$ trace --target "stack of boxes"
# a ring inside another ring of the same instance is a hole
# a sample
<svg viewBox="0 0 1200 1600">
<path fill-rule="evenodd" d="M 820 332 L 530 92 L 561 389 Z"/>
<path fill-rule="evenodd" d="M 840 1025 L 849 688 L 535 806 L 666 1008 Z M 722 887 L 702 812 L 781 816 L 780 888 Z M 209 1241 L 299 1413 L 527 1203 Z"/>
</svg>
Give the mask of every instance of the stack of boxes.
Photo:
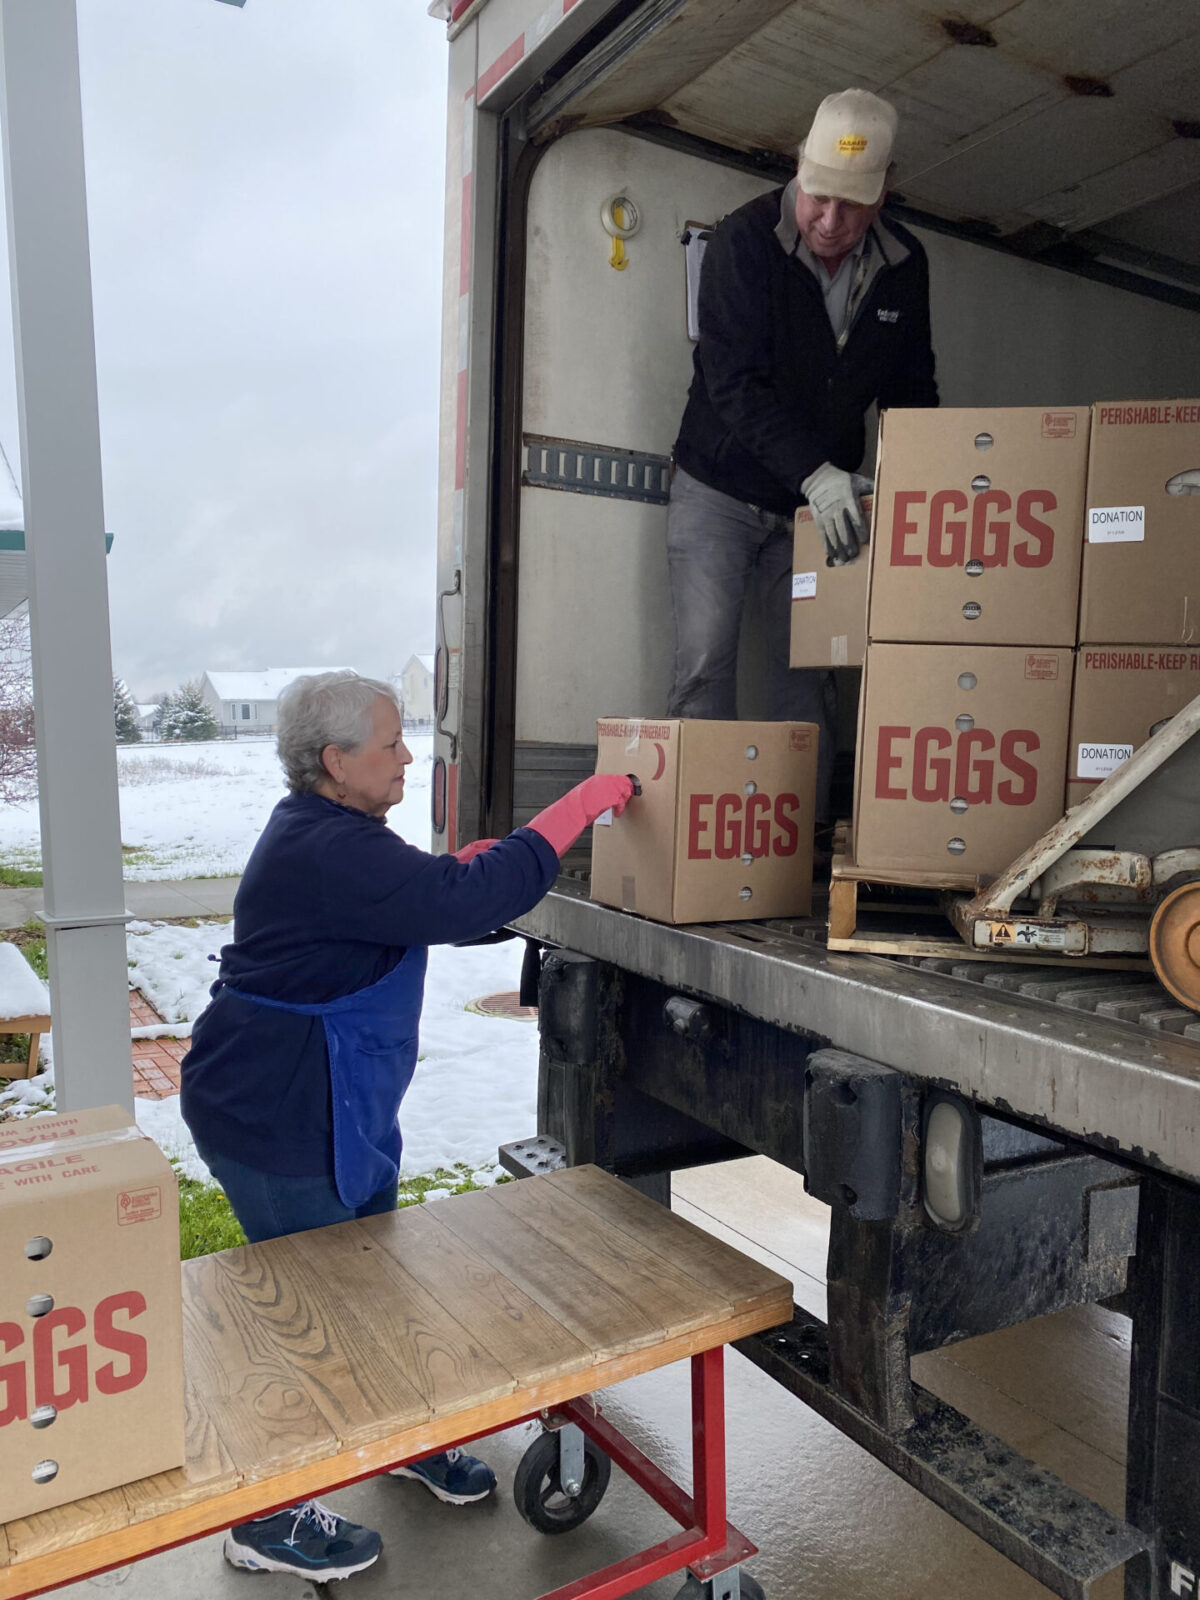
<svg viewBox="0 0 1200 1600">
<path fill-rule="evenodd" d="M 952 885 L 997 874 L 1200 689 L 1200 402 L 1103 403 L 1091 408 L 892 411 L 882 417 L 870 560 L 825 572 L 824 601 L 810 606 L 813 529 L 798 517 L 792 665 L 865 664 L 859 726 L 854 849 L 857 869 Z M 846 640 L 832 660 L 826 610 Z M 860 643 L 844 623 L 847 608 L 865 621 Z"/>
<path fill-rule="evenodd" d="M 1149 737 L 1156 727 L 1200 693 L 1200 401 L 1102 403 L 1093 408 L 1077 661 L 1067 791 L 1067 805 L 1075 805 Z"/>
<path fill-rule="evenodd" d="M 999 872 L 1062 814 L 1087 468 L 1089 411 L 1013 409 L 888 412 L 882 418 L 855 803 L 855 858 L 858 865 L 956 881 Z"/>
<path fill-rule="evenodd" d="M 796 518 L 790 665 L 811 668 L 863 665 L 854 810 L 854 856 L 857 875 L 960 888 L 997 875 L 1200 691 L 1200 401 L 1106 402 L 1093 407 L 896 410 L 883 413 L 869 552 L 847 567 L 829 568 L 819 532 L 806 508 Z M 677 923 L 802 915 L 810 909 L 816 729 L 806 724 L 604 719 L 598 725 L 599 771 L 634 773 L 643 795 L 616 824 L 600 822 L 593 833 L 592 898 L 663 921 Z"/>
</svg>

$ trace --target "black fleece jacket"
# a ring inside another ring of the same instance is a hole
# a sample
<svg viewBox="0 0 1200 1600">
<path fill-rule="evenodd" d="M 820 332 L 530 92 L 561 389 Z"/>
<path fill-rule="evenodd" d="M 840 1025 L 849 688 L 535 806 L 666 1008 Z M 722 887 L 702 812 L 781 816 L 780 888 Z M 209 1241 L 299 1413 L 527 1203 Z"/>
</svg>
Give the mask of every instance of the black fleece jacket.
<svg viewBox="0 0 1200 1600">
<path fill-rule="evenodd" d="M 864 416 L 873 401 L 883 408 L 936 406 L 938 397 L 930 335 L 927 259 L 917 239 L 895 222 L 878 218 L 871 231 L 872 274 L 852 310 L 848 335 L 840 352 L 826 311 L 820 283 L 805 260 L 794 217 L 793 185 L 758 197 L 727 216 L 714 231 L 704 256 L 699 295 L 700 338 L 695 351 L 693 380 L 675 449 L 676 463 L 695 478 L 745 502 L 788 514 L 804 500 L 800 483 L 825 460 L 853 472 L 865 453 Z"/>
</svg>

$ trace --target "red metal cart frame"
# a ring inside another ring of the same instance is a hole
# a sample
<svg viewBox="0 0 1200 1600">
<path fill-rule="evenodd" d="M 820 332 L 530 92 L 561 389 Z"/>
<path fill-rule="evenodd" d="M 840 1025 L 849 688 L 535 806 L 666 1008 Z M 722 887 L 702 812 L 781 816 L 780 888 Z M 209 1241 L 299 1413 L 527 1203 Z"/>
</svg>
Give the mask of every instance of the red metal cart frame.
<svg viewBox="0 0 1200 1600">
<path fill-rule="evenodd" d="M 723 1346 L 691 1357 L 693 1495 L 689 1495 L 613 1426 L 579 1399 L 558 1408 L 558 1414 L 577 1425 L 646 1493 L 681 1525 L 682 1532 L 594 1573 L 545 1594 L 540 1600 L 612 1600 L 669 1574 L 687 1569 L 704 1580 L 741 1563 L 756 1553 L 758 1548 L 726 1520 Z"/>
<path fill-rule="evenodd" d="M 548 1420 L 539 1411 L 514 1420 L 511 1425 L 549 1420 L 552 1426 L 574 1423 L 640 1488 L 680 1525 L 681 1533 L 540 1596 L 538 1600 L 614 1600 L 660 1578 L 688 1570 L 704 1581 L 756 1555 L 758 1548 L 726 1519 L 723 1345 L 691 1356 L 691 1389 L 693 1492 L 691 1496 L 606 1419 L 585 1396 L 557 1405 Z M 224 1518 L 181 1539 L 153 1545 L 137 1554 L 138 1561 L 224 1529 Z M 62 1584 L 77 1582 L 129 1563 L 121 1560 L 63 1578 Z M 372 1471 L 331 1481 L 321 1492 L 327 1492 L 380 1474 L 377 1466 Z M 26 1600 L 61 1586 L 56 1583 L 22 1591 L 16 1600 Z M 444 1448 L 467 1444 L 487 1435 L 476 1432 L 446 1443 Z M 256 1515 L 268 1515 L 284 1506 L 264 1506 Z"/>
</svg>

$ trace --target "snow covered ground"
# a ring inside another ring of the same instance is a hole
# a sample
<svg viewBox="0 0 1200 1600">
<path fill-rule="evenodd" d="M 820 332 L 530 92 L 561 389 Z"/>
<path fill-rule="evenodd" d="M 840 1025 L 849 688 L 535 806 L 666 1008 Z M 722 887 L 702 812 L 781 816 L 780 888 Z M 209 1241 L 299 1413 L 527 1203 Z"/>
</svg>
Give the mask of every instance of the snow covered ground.
<svg viewBox="0 0 1200 1600">
<path fill-rule="evenodd" d="M 127 880 L 146 881 L 238 875 L 273 806 L 285 791 L 272 739 L 187 744 L 127 746 L 118 751 L 121 828 Z M 431 734 L 423 733 L 409 738 L 414 759 L 409 771 L 406 800 L 388 819 L 412 843 L 429 847 L 429 787 L 432 763 Z M 40 866 L 40 836 L 37 800 L 0 807 L 0 865 L 29 868 Z"/>
<path fill-rule="evenodd" d="M 472 999 L 517 988 L 523 946 L 516 940 L 468 949 L 434 948 L 430 953 L 418 1071 L 402 1108 L 403 1174 L 409 1177 L 464 1163 L 483 1180 L 496 1174 L 497 1144 L 532 1134 L 536 1127 L 537 1032 L 531 1021 L 482 1016 L 464 1009 Z M 238 874 L 283 786 L 272 742 L 239 741 L 204 745 L 132 747 L 120 751 L 122 835 L 128 851 L 127 877 L 144 879 Z M 128 932 L 130 979 L 183 1036 L 206 1003 L 216 968 L 210 959 L 231 936 L 232 923 L 206 923 L 196 928 L 139 921 Z M 411 842 L 428 848 L 431 736 L 410 736 L 413 753 L 404 802 L 389 815 L 389 823 Z M 137 1101 L 138 1123 L 193 1176 L 206 1175 L 178 1113 L 178 1098 Z M 37 805 L 0 808 L 0 861 L 14 864 L 38 859 Z M 26 1114 L 45 1106 L 44 1081 L 37 1078 L 0 1094 L 0 1113 Z"/>
<path fill-rule="evenodd" d="M 498 1174 L 497 1145 L 536 1132 L 537 1030 L 531 1021 L 483 1016 L 465 1009 L 470 1000 L 517 987 L 522 959 L 519 940 L 465 949 L 431 948 L 421 1032 L 420 1061 L 400 1117 L 404 1143 L 402 1174 L 408 1178 L 465 1163 L 481 1180 Z M 139 923 L 129 937 L 132 981 L 150 995 L 159 1010 L 196 1015 L 203 1006 L 216 967 L 206 958 L 231 936 L 232 923 L 211 923 L 197 929 Z M 178 1098 L 137 1102 L 138 1123 L 193 1176 L 206 1175 L 178 1113 Z"/>
</svg>

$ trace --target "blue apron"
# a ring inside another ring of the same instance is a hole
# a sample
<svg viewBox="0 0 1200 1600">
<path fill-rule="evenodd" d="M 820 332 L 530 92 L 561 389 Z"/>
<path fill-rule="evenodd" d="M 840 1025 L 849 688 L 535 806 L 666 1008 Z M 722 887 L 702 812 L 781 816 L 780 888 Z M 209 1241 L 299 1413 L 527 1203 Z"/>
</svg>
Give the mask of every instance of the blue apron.
<svg viewBox="0 0 1200 1600">
<path fill-rule="evenodd" d="M 339 1197 L 347 1207 L 358 1207 L 398 1177 L 402 1143 L 397 1120 L 400 1104 L 413 1076 L 418 1056 L 418 1033 L 428 949 L 410 946 L 399 964 L 383 978 L 368 987 L 323 1004 L 292 1004 L 226 986 L 226 992 L 240 999 L 293 1014 L 322 1018 L 329 1058 L 333 1124 L 334 1177 Z"/>
</svg>

